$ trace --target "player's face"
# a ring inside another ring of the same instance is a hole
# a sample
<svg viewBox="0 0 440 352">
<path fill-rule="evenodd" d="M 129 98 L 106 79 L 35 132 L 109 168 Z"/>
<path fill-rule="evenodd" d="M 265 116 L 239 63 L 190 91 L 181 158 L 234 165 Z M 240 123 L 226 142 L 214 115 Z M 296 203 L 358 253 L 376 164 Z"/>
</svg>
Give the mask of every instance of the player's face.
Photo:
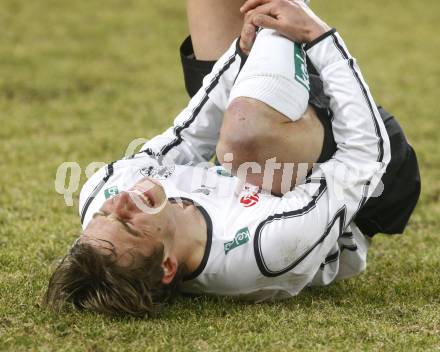
<svg viewBox="0 0 440 352">
<path fill-rule="evenodd" d="M 98 247 L 110 248 L 110 241 L 114 246 L 122 265 L 131 258 L 128 252 L 134 250 L 146 256 L 150 255 L 161 242 L 165 248 L 165 252 L 172 247 L 176 226 L 172 207 L 167 198 L 163 188 L 160 184 L 147 178 L 145 178 L 129 189 L 104 202 L 99 212 L 95 213 L 92 219 L 84 231 L 83 238 L 87 241 L 94 242 Z"/>
</svg>

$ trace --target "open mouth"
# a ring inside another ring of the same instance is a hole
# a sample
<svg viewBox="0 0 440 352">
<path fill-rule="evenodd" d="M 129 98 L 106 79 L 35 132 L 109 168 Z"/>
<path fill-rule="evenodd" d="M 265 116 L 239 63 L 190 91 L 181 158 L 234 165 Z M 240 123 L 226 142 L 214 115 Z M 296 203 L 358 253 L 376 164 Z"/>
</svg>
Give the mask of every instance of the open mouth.
<svg viewBox="0 0 440 352">
<path fill-rule="evenodd" d="M 139 194 L 143 202 L 148 206 L 152 208 L 154 208 L 155 204 L 155 201 L 152 195 L 152 192 L 148 191 L 143 191 L 145 192 L 140 192 Z"/>
<path fill-rule="evenodd" d="M 132 200 L 141 211 L 150 214 L 156 214 L 163 210 L 167 204 L 167 200 L 166 196 L 162 202 L 161 191 L 159 190 L 163 187 L 161 185 L 148 179 L 144 179 L 133 187 L 132 189 L 128 191 Z"/>
<path fill-rule="evenodd" d="M 133 193 L 134 198 L 133 200 L 137 199 L 136 203 L 139 202 L 144 205 L 150 208 L 154 208 L 155 204 L 156 204 L 155 199 L 151 191 L 151 188 L 147 190 L 142 189 L 142 187 L 140 188 L 136 188 L 129 192 Z"/>
</svg>

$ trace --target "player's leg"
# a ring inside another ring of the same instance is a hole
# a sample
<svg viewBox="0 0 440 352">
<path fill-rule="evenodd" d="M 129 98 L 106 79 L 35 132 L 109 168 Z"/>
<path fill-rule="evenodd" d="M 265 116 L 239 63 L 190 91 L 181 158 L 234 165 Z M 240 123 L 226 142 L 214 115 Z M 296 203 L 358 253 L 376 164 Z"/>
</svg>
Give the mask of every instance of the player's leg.
<svg viewBox="0 0 440 352">
<path fill-rule="evenodd" d="M 198 60 L 209 61 L 215 61 L 228 49 L 233 39 L 239 35 L 243 24 L 243 17 L 239 10 L 245 0 L 187 0 L 187 18 L 195 56 Z"/>
<path fill-rule="evenodd" d="M 190 36 L 184 40 L 180 48 L 181 59 L 185 81 L 185 86 L 189 96 L 195 95 L 202 85 L 202 81 L 205 75 L 211 72 L 212 68 L 216 61 L 228 48 L 232 42 L 240 33 L 243 23 L 243 19 L 239 9 L 245 0 L 187 0 L 187 11 Z"/>
<path fill-rule="evenodd" d="M 301 47 L 271 30 L 262 30 L 257 37 L 248 58 L 237 79 L 230 95 L 230 104 L 225 114 L 217 150 L 217 155 L 222 163 L 227 164 L 232 153 L 232 172 L 244 179 L 242 164 L 256 162 L 263 171 L 246 175 L 247 181 L 277 193 L 288 191 L 295 182 L 297 175 L 297 167 L 301 164 L 303 177 L 320 156 L 324 143 L 325 130 L 314 109 L 308 105 L 309 97 L 309 82 L 305 62 L 305 57 Z M 281 163 L 280 167 L 273 163 L 266 163 L 276 157 L 276 163 Z"/>
<path fill-rule="evenodd" d="M 202 80 L 212 69 L 215 62 L 227 49 L 233 40 L 240 35 L 243 24 L 243 15 L 239 12 L 240 7 L 244 4 L 245 0 L 186 0 L 187 8 L 187 13 L 190 36 L 184 40 L 180 48 L 181 59 L 182 63 L 186 89 L 190 97 L 194 96 L 202 85 Z"/>
</svg>

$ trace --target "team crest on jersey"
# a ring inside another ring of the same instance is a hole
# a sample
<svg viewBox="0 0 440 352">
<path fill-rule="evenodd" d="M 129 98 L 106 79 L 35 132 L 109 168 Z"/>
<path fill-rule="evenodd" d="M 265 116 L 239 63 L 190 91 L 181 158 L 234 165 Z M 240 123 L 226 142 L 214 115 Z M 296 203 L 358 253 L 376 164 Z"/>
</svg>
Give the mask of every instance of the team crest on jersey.
<svg viewBox="0 0 440 352">
<path fill-rule="evenodd" d="M 167 165 L 165 166 L 151 166 L 140 169 L 140 171 L 141 175 L 155 179 L 163 180 L 169 177 L 173 174 L 175 167 L 173 166 Z"/>
<path fill-rule="evenodd" d="M 246 208 L 248 208 L 254 206 L 258 203 L 260 198 L 257 192 L 252 192 L 254 193 L 250 193 L 243 195 L 240 199 L 240 203 Z"/>
<path fill-rule="evenodd" d="M 106 199 L 112 198 L 113 197 L 119 194 L 119 191 L 117 186 L 113 186 L 113 187 L 108 188 L 104 190 L 104 195 Z"/>
<path fill-rule="evenodd" d="M 248 227 L 239 230 L 236 234 L 233 240 L 228 242 L 224 243 L 224 248 L 225 254 L 227 254 L 233 249 L 246 243 L 250 241 L 250 235 Z"/>
</svg>

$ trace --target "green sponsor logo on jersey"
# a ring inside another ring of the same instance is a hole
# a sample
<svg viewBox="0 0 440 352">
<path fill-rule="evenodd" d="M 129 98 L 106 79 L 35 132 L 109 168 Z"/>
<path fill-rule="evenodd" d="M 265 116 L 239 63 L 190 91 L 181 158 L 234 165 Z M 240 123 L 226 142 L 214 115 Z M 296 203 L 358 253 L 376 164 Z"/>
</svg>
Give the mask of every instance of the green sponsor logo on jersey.
<svg viewBox="0 0 440 352">
<path fill-rule="evenodd" d="M 224 243 L 224 247 L 225 253 L 226 254 L 233 249 L 250 241 L 250 235 L 248 227 L 244 228 L 239 230 L 236 234 L 234 240 Z"/>
<path fill-rule="evenodd" d="M 116 186 L 114 186 L 107 189 L 105 189 L 104 194 L 106 199 L 108 199 L 115 196 L 119 193 L 118 187 Z"/>
<path fill-rule="evenodd" d="M 301 45 L 296 43 L 294 43 L 294 52 L 295 74 L 295 79 L 309 91 L 310 89 L 309 77 L 308 73 L 306 60 L 305 53 Z"/>
</svg>

